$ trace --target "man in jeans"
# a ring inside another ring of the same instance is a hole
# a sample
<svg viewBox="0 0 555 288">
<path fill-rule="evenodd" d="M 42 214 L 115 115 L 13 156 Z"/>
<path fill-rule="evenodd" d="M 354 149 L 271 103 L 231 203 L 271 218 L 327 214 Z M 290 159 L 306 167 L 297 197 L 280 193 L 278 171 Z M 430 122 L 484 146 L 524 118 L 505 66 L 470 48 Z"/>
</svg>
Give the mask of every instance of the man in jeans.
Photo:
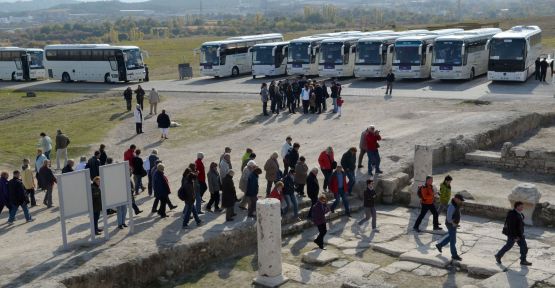
<svg viewBox="0 0 555 288">
<path fill-rule="evenodd" d="M 351 147 L 348 151 L 344 153 L 341 159 L 341 165 L 343 168 L 348 179 L 348 190 L 349 194 L 351 194 L 355 183 L 356 183 L 355 176 L 356 162 L 356 158 L 357 150 L 355 147 Z"/>
<path fill-rule="evenodd" d="M 365 217 L 358 222 L 358 225 L 361 225 L 370 219 L 370 216 L 372 219 L 372 228 L 373 232 L 379 232 L 376 225 L 376 219 L 375 198 L 378 196 L 373 186 L 373 180 L 369 179 L 367 181 L 367 188 L 364 193 L 363 202 Z"/>
<path fill-rule="evenodd" d="M 520 249 L 520 264 L 526 266 L 532 265 L 532 263 L 528 262 L 526 258 L 528 250 L 527 244 L 524 235 L 524 216 L 522 213 L 524 206 L 522 202 L 518 201 L 514 203 L 514 210 L 511 210 L 507 215 L 503 232 L 507 237 L 507 242 L 495 256 L 496 262 L 501 265 L 501 259 L 507 251 L 508 251 L 514 246 L 515 242 L 519 245 Z"/>
<path fill-rule="evenodd" d="M 329 189 L 333 192 L 335 200 L 331 207 L 331 213 L 334 213 L 336 208 L 340 201 L 343 201 L 345 212 L 345 216 L 351 217 L 350 212 L 347 194 L 347 180 L 342 167 L 338 165 L 336 169 L 333 173 L 330 178 L 330 184 Z"/>
<path fill-rule="evenodd" d="M 373 175 L 372 171 L 375 166 L 375 173 L 378 174 L 384 173 L 380 169 L 380 165 L 381 159 L 378 150 L 379 146 L 378 141 L 382 140 L 380 133 L 380 131 L 375 129 L 374 125 L 371 125 L 368 132 L 366 136 L 367 151 L 368 159 L 368 175 L 371 176 Z"/>
<path fill-rule="evenodd" d="M 456 247 L 456 233 L 458 225 L 459 225 L 461 216 L 460 211 L 460 207 L 464 201 L 464 197 L 460 194 L 456 194 L 448 206 L 447 211 L 447 215 L 445 223 L 448 230 L 448 234 L 435 246 L 441 254 L 442 252 L 442 248 L 449 243 L 450 247 L 451 256 L 453 260 L 462 261 L 462 258 L 458 254 Z"/>
<path fill-rule="evenodd" d="M 44 197 L 43 204 L 50 208 L 52 207 L 52 195 L 53 185 L 57 182 L 55 177 L 51 169 L 49 168 L 50 162 L 49 160 L 45 160 L 42 167 L 40 168 L 39 172 L 39 176 L 41 184 L 46 192 L 46 193 Z"/>
<path fill-rule="evenodd" d="M 67 148 L 70 143 L 70 139 L 64 134 L 63 134 L 61 130 L 57 130 L 57 134 L 55 139 L 56 149 L 56 159 L 57 165 L 56 170 L 60 170 L 61 168 L 60 167 L 65 167 L 67 164 L 68 159 L 67 152 Z M 63 156 L 64 160 L 64 161 L 62 166 L 60 166 L 60 161 Z"/>
</svg>

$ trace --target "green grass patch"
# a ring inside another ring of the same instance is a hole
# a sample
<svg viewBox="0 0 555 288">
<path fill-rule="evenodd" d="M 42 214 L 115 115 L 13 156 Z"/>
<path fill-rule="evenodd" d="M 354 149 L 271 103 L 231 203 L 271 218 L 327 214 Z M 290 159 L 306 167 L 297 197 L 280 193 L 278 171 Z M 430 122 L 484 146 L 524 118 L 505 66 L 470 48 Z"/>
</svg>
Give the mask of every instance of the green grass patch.
<svg viewBox="0 0 555 288">
<path fill-rule="evenodd" d="M 22 158 L 35 158 L 37 146 L 40 132 L 44 132 L 51 136 L 54 142 L 55 129 L 61 129 L 71 138 L 71 143 L 68 149 L 68 153 L 71 158 L 77 158 L 82 155 L 88 154 L 92 144 L 97 142 L 104 138 L 108 131 L 123 120 L 132 117 L 132 113 L 128 112 L 122 113 L 123 106 L 120 98 L 112 97 L 93 99 L 77 103 L 44 109 L 2 121 L 0 127 L 0 148 L 0 157 L 3 165 L 19 166 Z"/>
<path fill-rule="evenodd" d="M 35 92 L 37 97 L 26 97 L 26 92 L 18 92 L 6 90 L 0 90 L 0 103 L 3 103 L 0 106 L 0 115 L 9 112 L 17 110 L 22 110 L 41 105 L 46 104 L 54 104 L 63 103 L 69 101 L 73 99 L 82 97 L 82 94 L 71 93 L 51 92 Z"/>
<path fill-rule="evenodd" d="M 550 49 L 552 50 L 548 52 L 551 54 L 552 58 L 555 58 L 555 57 L 553 54 L 553 49 L 555 49 L 555 37 L 547 37 L 542 39 L 542 43 L 544 50 L 546 49 Z"/>
<path fill-rule="evenodd" d="M 461 104 L 468 104 L 480 106 L 483 105 L 490 105 L 491 103 L 490 101 L 478 100 L 465 100 L 460 103 Z"/>
</svg>

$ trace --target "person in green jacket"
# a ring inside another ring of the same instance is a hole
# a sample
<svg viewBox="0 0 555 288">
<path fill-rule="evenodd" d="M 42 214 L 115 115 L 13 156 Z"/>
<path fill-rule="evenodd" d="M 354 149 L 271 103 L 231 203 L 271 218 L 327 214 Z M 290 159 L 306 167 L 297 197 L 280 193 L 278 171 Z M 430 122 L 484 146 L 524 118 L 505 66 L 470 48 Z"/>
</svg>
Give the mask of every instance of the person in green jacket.
<svg viewBox="0 0 555 288">
<path fill-rule="evenodd" d="M 452 177 L 449 175 L 447 175 L 442 183 L 441 182 L 439 195 L 440 205 L 438 211 L 439 215 L 440 214 L 444 211 L 446 211 L 449 204 L 449 202 L 451 198 L 451 187 Z"/>
</svg>

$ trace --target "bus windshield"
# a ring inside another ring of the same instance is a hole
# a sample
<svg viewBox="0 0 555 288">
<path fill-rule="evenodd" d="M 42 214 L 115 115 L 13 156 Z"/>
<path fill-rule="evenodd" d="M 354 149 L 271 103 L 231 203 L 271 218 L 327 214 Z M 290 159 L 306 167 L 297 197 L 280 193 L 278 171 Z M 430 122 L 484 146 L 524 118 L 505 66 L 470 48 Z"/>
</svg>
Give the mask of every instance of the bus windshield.
<svg viewBox="0 0 555 288">
<path fill-rule="evenodd" d="M 358 44 L 357 51 L 357 63 L 361 63 L 374 65 L 378 65 L 382 63 L 382 58 L 379 53 L 380 48 L 382 44 L 379 42 L 362 42 Z"/>
<path fill-rule="evenodd" d="M 401 42 L 397 42 L 395 48 L 395 56 L 394 65 L 420 65 L 421 61 L 421 55 L 419 55 L 419 48 L 422 43 L 419 41 L 403 41 Z"/>
<path fill-rule="evenodd" d="M 341 51 L 342 51 L 343 43 L 339 42 L 334 42 L 336 43 L 323 43 L 321 46 L 321 57 L 320 61 L 321 63 L 325 63 L 342 64 L 343 62 L 343 57 Z"/>
<path fill-rule="evenodd" d="M 268 46 L 261 46 L 257 47 L 254 47 L 252 51 L 253 62 L 251 63 L 254 65 L 274 65 L 274 57 L 272 56 L 272 52 L 274 47 Z"/>
<path fill-rule="evenodd" d="M 125 56 L 127 69 L 139 69 L 144 68 L 143 60 L 142 57 L 140 49 L 130 49 L 126 50 L 122 50 Z"/>
<path fill-rule="evenodd" d="M 305 43 L 299 42 L 301 43 L 290 43 L 289 46 L 289 56 L 290 62 L 295 63 L 308 64 L 310 61 L 310 56 L 308 52 L 309 44 L 310 43 Z"/>
<path fill-rule="evenodd" d="M 217 55 L 217 53 L 219 46 L 215 45 L 206 45 L 201 47 L 201 64 L 206 64 L 219 65 L 219 58 Z"/>
<path fill-rule="evenodd" d="M 433 56 L 434 56 L 433 65 L 462 65 L 462 41 L 441 41 L 435 43 L 434 51 Z"/>
<path fill-rule="evenodd" d="M 43 69 L 44 67 L 43 62 L 43 58 L 44 52 L 42 51 L 30 51 L 29 53 L 30 57 L 29 66 L 31 69 Z"/>
<path fill-rule="evenodd" d="M 525 51 L 526 43 L 524 39 L 492 39 L 491 43 L 490 54 L 490 60 L 523 60 L 525 57 Z"/>
</svg>

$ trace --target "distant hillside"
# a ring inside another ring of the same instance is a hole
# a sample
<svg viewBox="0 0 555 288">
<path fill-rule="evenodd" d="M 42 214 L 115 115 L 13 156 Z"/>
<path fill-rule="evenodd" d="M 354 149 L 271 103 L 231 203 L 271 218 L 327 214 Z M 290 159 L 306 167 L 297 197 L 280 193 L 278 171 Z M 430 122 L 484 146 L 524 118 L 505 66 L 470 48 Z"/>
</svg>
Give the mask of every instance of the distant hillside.
<svg viewBox="0 0 555 288">
<path fill-rule="evenodd" d="M 136 3 L 125 3 L 117 1 L 84 2 L 76 3 L 71 0 L 69 0 L 69 3 L 63 3 L 52 8 L 61 9 L 67 9 L 73 13 L 109 13 L 121 10 L 150 10 L 158 12 L 177 14 L 190 12 L 192 10 L 198 11 L 200 7 L 200 3 L 199 0 L 154 0 Z M 203 9 L 207 12 L 224 12 L 229 9 L 236 8 L 240 2 L 246 2 L 248 1 L 230 0 L 223 1 L 219 0 L 202 0 Z M 258 1 L 250 1 L 254 3 Z"/>
<path fill-rule="evenodd" d="M 68 4 L 80 4 L 74 0 L 32 0 L 30 1 L 20 1 L 8 3 L 1 3 L 0 8 L 0 13 L 8 13 L 30 11 L 48 9 L 59 5 Z"/>
</svg>

